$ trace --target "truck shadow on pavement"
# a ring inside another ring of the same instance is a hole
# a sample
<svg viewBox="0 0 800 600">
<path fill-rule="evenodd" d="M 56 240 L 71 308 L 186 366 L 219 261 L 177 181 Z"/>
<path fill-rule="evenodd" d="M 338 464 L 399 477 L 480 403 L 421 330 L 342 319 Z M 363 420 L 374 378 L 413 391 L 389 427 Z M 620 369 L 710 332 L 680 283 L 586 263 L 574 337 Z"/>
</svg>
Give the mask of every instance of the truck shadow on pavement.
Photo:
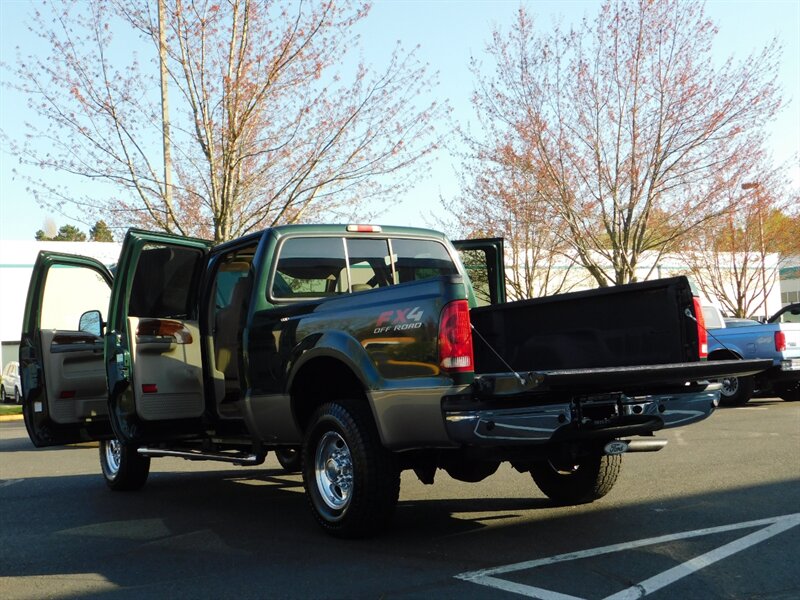
<svg viewBox="0 0 800 600">
<path fill-rule="evenodd" d="M 537 493 L 531 482 L 530 497 L 507 495 L 499 488 L 492 497 L 423 497 L 419 491 L 435 488 L 412 488 L 410 500 L 402 496 L 392 525 L 380 537 L 356 541 L 335 539 L 321 532 L 307 508 L 300 477 L 269 467 L 192 472 L 154 471 L 144 490 L 120 494 L 107 490 L 99 474 L 25 478 L 0 487 L 0 498 L 5 509 L 0 524 L 0 574 L 6 597 L 88 597 L 107 592 L 114 596 L 222 597 L 235 592 L 241 597 L 263 597 L 272 589 L 280 597 L 376 597 L 390 590 L 406 590 L 412 597 L 433 593 L 409 573 L 437 573 L 436 580 L 454 588 L 436 589 L 439 597 L 463 596 L 465 583 L 453 580 L 452 575 L 485 564 L 489 552 L 494 565 L 674 532 L 796 512 L 800 502 L 800 485 L 794 480 L 637 502 L 613 494 L 591 505 L 558 508 Z M 761 502 L 763 509 L 756 517 L 745 507 Z M 491 589 L 466 588 L 492 598 Z M 34 589 L 22 585 L 28 577 L 38 582 Z M 74 590 L 64 583 L 74 577 Z M 341 586 L 331 589 L 331 577 Z"/>
</svg>

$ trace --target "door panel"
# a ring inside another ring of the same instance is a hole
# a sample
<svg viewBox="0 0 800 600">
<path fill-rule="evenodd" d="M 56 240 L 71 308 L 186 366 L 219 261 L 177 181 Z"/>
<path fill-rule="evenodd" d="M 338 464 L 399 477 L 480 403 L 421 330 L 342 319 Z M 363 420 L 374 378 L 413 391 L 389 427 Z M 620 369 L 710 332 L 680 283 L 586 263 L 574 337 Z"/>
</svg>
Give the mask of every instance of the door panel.
<svg viewBox="0 0 800 600">
<path fill-rule="evenodd" d="M 506 294 L 505 290 L 506 280 L 504 262 L 504 240 L 500 238 L 488 238 L 486 239 L 460 240 L 451 242 L 459 252 L 463 264 L 472 283 L 479 306 L 492 305 L 506 302 Z"/>
<path fill-rule="evenodd" d="M 201 339 L 198 323 L 198 291 L 205 269 L 209 243 L 203 240 L 131 229 L 124 240 L 112 294 L 105 351 L 107 376 L 110 393 L 109 404 L 115 432 L 123 442 L 137 444 L 183 438 L 202 432 L 205 403 L 202 374 Z"/>
<path fill-rule="evenodd" d="M 48 408 L 53 421 L 60 424 L 75 423 L 85 419 L 108 415 L 106 382 L 101 343 L 94 336 L 81 332 L 47 330 L 41 332 L 41 345 L 46 362 L 45 370 L 48 374 L 47 397 Z"/>
<path fill-rule="evenodd" d="M 24 396 L 23 412 L 29 436 L 36 446 L 58 445 L 108 437 L 112 435 L 109 419 L 102 339 L 91 333 L 78 330 L 81 314 L 92 310 L 107 311 L 112 278 L 105 266 L 93 259 L 80 256 L 41 252 L 35 264 L 27 296 L 20 347 L 20 363 Z"/>
<path fill-rule="evenodd" d="M 200 332 L 196 321 L 129 318 L 129 330 L 138 332 L 132 342 L 134 381 L 138 382 L 134 391 L 137 415 L 145 421 L 198 418 L 204 411 Z"/>
</svg>

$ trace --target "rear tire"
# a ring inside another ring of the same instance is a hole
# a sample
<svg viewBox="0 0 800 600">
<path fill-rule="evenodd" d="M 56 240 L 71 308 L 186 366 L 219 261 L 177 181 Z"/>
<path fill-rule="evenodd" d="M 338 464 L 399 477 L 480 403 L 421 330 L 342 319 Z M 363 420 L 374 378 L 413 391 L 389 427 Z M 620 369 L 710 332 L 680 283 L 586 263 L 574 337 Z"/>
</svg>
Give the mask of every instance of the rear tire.
<svg viewBox="0 0 800 600">
<path fill-rule="evenodd" d="M 777 396 L 783 400 L 789 402 L 796 401 L 800 401 L 800 382 L 795 382 L 794 384 L 774 385 L 774 390 Z"/>
<path fill-rule="evenodd" d="M 589 503 L 606 495 L 614 486 L 621 468 L 622 457 L 618 455 L 605 455 L 597 454 L 570 461 L 571 464 L 553 459 L 536 463 L 530 471 L 532 478 L 541 491 L 551 499 L 559 504 L 570 505 Z"/>
<path fill-rule="evenodd" d="M 100 441 L 99 455 L 103 476 L 109 488 L 115 491 L 131 491 L 139 489 L 145 484 L 149 474 L 150 458 L 141 456 L 137 452 L 135 447 L 124 445 L 116 439 Z"/>
<path fill-rule="evenodd" d="M 281 466 L 286 473 L 296 473 L 301 471 L 302 454 L 300 448 L 287 448 L 280 448 L 275 450 L 276 457 Z"/>
<path fill-rule="evenodd" d="M 315 517 L 321 526 L 329 533 L 338 537 L 357 538 L 376 534 L 387 525 L 393 514 L 399 496 L 400 474 L 395 456 L 383 447 L 371 413 L 366 405 L 356 400 L 337 400 L 320 406 L 311 419 L 302 450 L 303 477 L 306 494 Z"/>
<path fill-rule="evenodd" d="M 754 389 L 754 379 L 751 375 L 747 377 L 732 377 L 721 379 L 722 386 L 720 393 L 720 404 L 724 406 L 743 406 L 751 399 Z"/>
</svg>

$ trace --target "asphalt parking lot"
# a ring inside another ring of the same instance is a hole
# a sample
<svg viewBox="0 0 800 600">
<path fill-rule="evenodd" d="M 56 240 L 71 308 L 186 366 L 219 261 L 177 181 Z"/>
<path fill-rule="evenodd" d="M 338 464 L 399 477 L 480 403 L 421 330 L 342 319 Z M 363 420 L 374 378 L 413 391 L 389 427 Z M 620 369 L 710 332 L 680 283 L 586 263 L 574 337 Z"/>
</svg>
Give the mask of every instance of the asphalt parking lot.
<svg viewBox="0 0 800 600">
<path fill-rule="evenodd" d="M 441 471 L 434 486 L 424 486 L 410 473 L 404 473 L 400 501 L 392 528 L 379 538 L 357 541 L 336 540 L 320 532 L 306 506 L 299 476 L 283 474 L 274 458 L 256 469 L 169 459 L 154 460 L 150 481 L 140 493 L 108 492 L 100 476 L 96 448 L 89 445 L 58 449 L 34 449 L 21 422 L 0 423 L 0 596 L 4 598 L 474 598 L 609 599 L 638 598 L 799 598 L 800 586 L 800 404 L 762 398 L 740 409 L 722 409 L 702 424 L 661 432 L 670 444 L 659 453 L 626 455 L 620 480 L 610 494 L 594 504 L 575 507 L 554 507 L 535 487 L 529 477 L 504 466 L 494 476 L 478 484 L 456 483 Z"/>
</svg>

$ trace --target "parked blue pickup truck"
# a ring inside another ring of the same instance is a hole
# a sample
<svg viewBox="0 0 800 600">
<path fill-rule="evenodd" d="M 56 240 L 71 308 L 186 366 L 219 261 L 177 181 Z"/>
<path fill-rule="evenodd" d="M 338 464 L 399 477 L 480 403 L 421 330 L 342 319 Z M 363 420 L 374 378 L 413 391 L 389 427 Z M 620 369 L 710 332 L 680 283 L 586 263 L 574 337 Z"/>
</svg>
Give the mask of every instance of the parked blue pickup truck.
<svg viewBox="0 0 800 600">
<path fill-rule="evenodd" d="M 772 358 L 773 366 L 769 369 L 753 376 L 724 378 L 720 399 L 723 405 L 745 405 L 756 390 L 771 393 L 787 401 L 800 401 L 800 302 L 783 307 L 765 323 L 738 319 L 733 323 L 727 323 L 715 306 L 703 306 L 704 319 L 708 330 L 709 360 L 764 358 Z"/>
</svg>

